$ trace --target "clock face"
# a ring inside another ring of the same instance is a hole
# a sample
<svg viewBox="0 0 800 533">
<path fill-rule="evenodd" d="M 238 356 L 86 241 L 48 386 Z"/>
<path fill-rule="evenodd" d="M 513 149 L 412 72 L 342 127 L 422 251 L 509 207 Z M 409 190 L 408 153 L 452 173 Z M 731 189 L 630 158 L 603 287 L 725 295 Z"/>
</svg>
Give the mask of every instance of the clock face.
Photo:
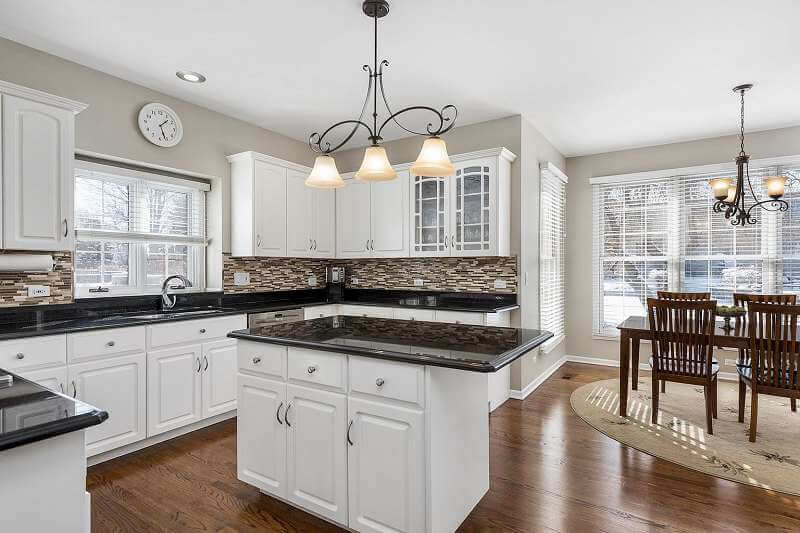
<svg viewBox="0 0 800 533">
<path fill-rule="evenodd" d="M 143 136 L 152 143 L 158 146 L 165 147 L 169 147 L 177 145 L 182 138 L 183 130 L 181 122 L 177 114 L 170 108 L 162 104 L 156 103 L 145 104 L 139 113 L 138 120 L 139 128 Z"/>
</svg>

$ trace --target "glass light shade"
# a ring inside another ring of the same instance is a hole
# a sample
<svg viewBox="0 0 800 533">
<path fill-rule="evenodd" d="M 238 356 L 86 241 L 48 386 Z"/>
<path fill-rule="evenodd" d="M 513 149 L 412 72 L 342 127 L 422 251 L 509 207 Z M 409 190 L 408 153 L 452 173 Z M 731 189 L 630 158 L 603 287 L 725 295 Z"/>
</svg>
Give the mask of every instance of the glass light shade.
<svg viewBox="0 0 800 533">
<path fill-rule="evenodd" d="M 727 196 L 724 201 L 728 203 L 734 203 L 736 196 L 737 187 L 734 185 L 730 185 L 727 192 Z"/>
<path fill-rule="evenodd" d="M 729 189 L 731 185 L 732 180 L 729 178 L 716 178 L 709 181 L 709 184 L 712 190 L 713 195 L 715 199 L 719 200 L 723 200 L 727 198 Z"/>
<path fill-rule="evenodd" d="M 455 168 L 449 158 L 444 140 L 438 137 L 430 137 L 424 141 L 422 148 L 417 159 L 410 168 L 411 174 L 416 176 L 439 177 L 446 177 L 454 174 Z"/>
<path fill-rule="evenodd" d="M 774 199 L 778 199 L 782 197 L 785 193 L 786 178 L 782 176 L 767 177 L 765 181 L 765 186 L 768 196 Z"/>
<path fill-rule="evenodd" d="M 364 158 L 361 165 L 354 178 L 364 181 L 373 181 L 377 182 L 393 180 L 397 174 L 389 162 L 385 149 L 379 146 L 371 146 L 366 148 Z"/>
<path fill-rule="evenodd" d="M 314 166 L 310 174 L 305 181 L 306 186 L 318 188 L 338 188 L 344 186 L 344 182 L 339 173 L 333 157 L 326 155 L 321 155 L 316 157 Z"/>
</svg>

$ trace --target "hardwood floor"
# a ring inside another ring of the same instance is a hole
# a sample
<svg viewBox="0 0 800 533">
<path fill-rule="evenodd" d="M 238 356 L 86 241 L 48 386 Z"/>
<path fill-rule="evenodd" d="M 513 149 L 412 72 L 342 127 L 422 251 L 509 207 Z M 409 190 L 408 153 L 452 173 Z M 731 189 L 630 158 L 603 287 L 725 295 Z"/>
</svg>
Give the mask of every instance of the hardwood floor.
<svg viewBox="0 0 800 533">
<path fill-rule="evenodd" d="M 490 458 L 491 488 L 458 531 L 514 531 L 518 532 L 721 531 L 729 532 L 800 531 L 800 498 L 770 492 L 701 474 L 628 448 L 591 428 L 571 412 L 569 393 L 585 383 L 618 375 L 616 369 L 570 363 L 563 367 L 523 402 L 510 400 L 490 416 Z M 330 524 L 264 495 L 235 478 L 235 419 L 88 469 L 88 490 L 92 493 L 93 531 L 171 531 L 270 531 L 287 532 L 342 531 Z"/>
</svg>

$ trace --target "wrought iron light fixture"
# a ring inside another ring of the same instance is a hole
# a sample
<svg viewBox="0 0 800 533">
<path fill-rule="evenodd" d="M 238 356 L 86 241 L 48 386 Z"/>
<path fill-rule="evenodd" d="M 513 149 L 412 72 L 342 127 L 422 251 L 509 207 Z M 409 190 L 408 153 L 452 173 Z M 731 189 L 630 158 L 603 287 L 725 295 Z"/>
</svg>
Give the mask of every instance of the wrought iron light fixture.
<svg viewBox="0 0 800 533">
<path fill-rule="evenodd" d="M 389 14 L 389 4 L 387 0 L 364 0 L 362 4 L 363 13 L 374 20 L 374 50 L 373 65 L 363 65 L 363 70 L 369 74 L 369 82 L 363 106 L 359 118 L 337 122 L 321 133 L 315 132 L 309 136 L 309 147 L 318 154 L 314 167 L 305 184 L 312 187 L 327 188 L 343 187 L 344 182 L 338 172 L 332 154 L 349 142 L 361 127 L 368 132 L 371 145 L 365 149 L 365 155 L 361 166 L 355 175 L 356 179 L 367 181 L 387 181 L 396 178 L 396 173 L 389 161 L 385 150 L 380 144 L 383 140 L 381 134 L 388 124 L 393 123 L 408 133 L 427 137 L 417 159 L 410 169 L 411 174 L 435 177 L 452 175 L 455 169 L 449 158 L 445 143 L 440 136 L 453 128 L 457 117 L 457 108 L 449 104 L 438 110 L 428 106 L 411 106 L 393 112 L 389 105 L 383 83 L 383 69 L 390 63 L 385 59 L 378 63 L 377 47 L 378 41 L 378 19 Z M 434 116 L 423 132 L 407 127 L 398 120 L 399 116 L 412 111 L 431 112 Z M 333 144 L 326 139 L 331 132 L 343 126 L 353 127 L 342 141 Z M 378 125 L 378 92 L 389 116 Z M 370 100 L 372 96 L 372 125 L 365 117 Z"/>
<path fill-rule="evenodd" d="M 736 183 L 733 185 L 731 178 L 725 177 L 716 178 L 708 181 L 716 201 L 713 206 L 713 211 L 717 213 L 724 212 L 726 218 L 735 226 L 744 226 L 748 224 L 754 224 L 758 221 L 751 212 L 754 208 L 758 207 L 766 211 L 787 211 L 789 207 L 788 203 L 782 199 L 785 193 L 785 187 L 790 180 L 784 176 L 772 176 L 765 179 L 763 184 L 769 199 L 759 200 L 751 183 L 749 172 L 749 162 L 750 156 L 745 152 L 744 141 L 744 97 L 746 92 L 752 88 L 754 84 L 742 84 L 733 88 L 733 92 L 740 94 L 740 154 L 736 157 L 737 173 Z M 747 207 L 747 194 L 752 198 L 753 204 Z M 795 181 L 794 175 L 791 181 Z"/>
</svg>

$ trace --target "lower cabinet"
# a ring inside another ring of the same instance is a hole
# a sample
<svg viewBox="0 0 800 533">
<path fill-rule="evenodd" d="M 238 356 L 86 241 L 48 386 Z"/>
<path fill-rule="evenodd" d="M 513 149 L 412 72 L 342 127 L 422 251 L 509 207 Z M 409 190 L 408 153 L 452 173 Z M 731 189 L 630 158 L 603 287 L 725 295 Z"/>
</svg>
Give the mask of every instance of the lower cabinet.
<svg viewBox="0 0 800 533">
<path fill-rule="evenodd" d="M 58 367 L 34 371 L 23 371 L 19 372 L 20 375 L 38 384 L 60 393 L 66 393 L 67 389 L 67 368 L 64 364 Z"/>
<path fill-rule="evenodd" d="M 286 455 L 288 500 L 319 515 L 339 523 L 347 523 L 347 452 L 345 446 L 345 438 L 347 419 L 347 401 L 345 395 L 289 384 L 287 388 L 287 404 L 284 419 L 287 429 L 287 451 Z"/>
<path fill-rule="evenodd" d="M 105 422 L 87 429 L 85 437 L 87 456 L 107 451 L 145 438 L 146 432 L 146 355 L 142 352 L 137 354 L 68 365 L 68 393 L 85 402 L 99 407 L 108 412 L 109 416 Z"/>
<path fill-rule="evenodd" d="M 408 409 L 381 402 L 352 398 L 347 401 L 351 427 L 349 435 L 348 462 L 349 526 L 356 531 L 393 532 L 416 532 L 425 530 L 425 478 L 424 415 L 421 410 Z"/>
<path fill-rule="evenodd" d="M 237 399 L 237 344 L 236 339 L 225 339 L 204 344 L 202 348 L 203 361 L 202 376 L 202 417 L 206 418 L 227 412 L 236 409 Z"/>
<path fill-rule="evenodd" d="M 147 437 L 153 436 L 198 421 L 202 419 L 202 383 L 201 379 L 202 365 L 202 346 L 197 344 L 149 352 L 147 356 Z"/>
</svg>

